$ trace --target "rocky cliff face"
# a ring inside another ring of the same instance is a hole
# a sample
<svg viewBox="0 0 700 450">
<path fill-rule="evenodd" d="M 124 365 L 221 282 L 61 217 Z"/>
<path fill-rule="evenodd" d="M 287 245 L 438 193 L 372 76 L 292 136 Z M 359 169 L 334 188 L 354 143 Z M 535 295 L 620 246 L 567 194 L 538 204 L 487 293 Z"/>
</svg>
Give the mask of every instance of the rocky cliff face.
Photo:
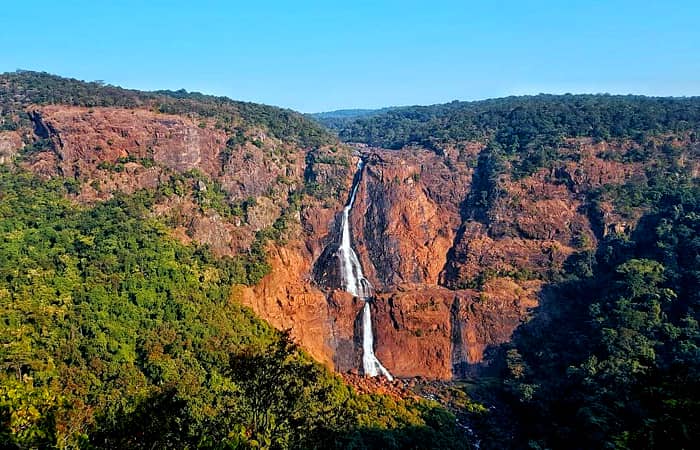
<svg viewBox="0 0 700 450">
<path fill-rule="evenodd" d="M 452 249 L 462 222 L 462 206 L 468 194 L 473 169 L 463 163 L 452 164 L 439 155 L 424 149 L 413 148 L 400 151 L 371 150 L 364 153 L 366 163 L 350 219 L 354 246 L 362 262 L 365 273 L 378 293 L 372 301 L 373 328 L 377 355 L 395 375 L 402 377 L 418 376 L 447 379 L 477 373 L 486 348 L 508 340 L 514 328 L 527 317 L 528 309 L 535 306 L 540 281 L 515 282 L 507 278 L 492 279 L 480 292 L 472 289 L 451 290 L 439 285 L 440 275 L 450 261 Z M 339 371 L 357 371 L 361 364 L 361 301 L 338 289 L 341 284 L 335 251 L 339 238 L 339 210 L 322 212 L 317 207 L 306 210 L 304 223 L 313 216 L 315 224 L 299 237 L 307 242 L 306 246 L 286 246 L 286 259 L 272 257 L 273 271 L 257 286 L 246 290 L 243 301 L 280 328 L 291 328 L 293 333 L 315 357 L 332 365 Z M 280 255 L 280 250 L 275 248 L 273 255 Z"/>
<path fill-rule="evenodd" d="M 217 174 L 221 168 L 221 162 L 218 157 L 226 142 L 226 137 L 223 131 L 204 126 L 199 128 L 193 120 L 174 115 L 160 114 L 145 110 L 130 110 L 115 108 L 93 108 L 57 106 L 34 108 L 30 113 L 34 121 L 37 134 L 45 138 L 52 139 L 56 150 L 54 154 L 56 171 L 65 177 L 88 176 L 95 173 L 100 163 L 115 162 L 120 158 L 150 159 L 168 168 L 182 172 L 196 168 L 210 175 Z"/>
<path fill-rule="evenodd" d="M 11 131 L 4 132 L 0 132 L 0 164 L 9 164 L 22 146 L 22 139 L 18 132 Z"/>
<path fill-rule="evenodd" d="M 176 194 L 162 197 L 154 209 L 156 214 L 166 217 L 174 226 L 177 235 L 208 244 L 218 255 L 231 255 L 248 248 L 257 231 L 271 226 L 288 204 L 288 194 L 303 188 L 306 152 L 293 145 L 268 136 L 260 129 L 241 130 L 238 142 L 232 144 L 230 138 L 211 121 L 138 109 L 73 107 L 52 105 L 29 108 L 36 136 L 51 144 L 27 155 L 22 165 L 45 177 L 60 176 L 80 182 L 74 198 L 82 203 L 110 199 L 115 192 L 133 193 L 141 189 L 156 189 L 170 184 Z M 217 190 L 225 210 L 229 204 L 242 206 L 235 218 L 224 217 L 226 212 L 207 204 L 207 191 Z"/>
<path fill-rule="evenodd" d="M 448 379 L 477 373 L 482 367 L 486 350 L 506 341 L 537 305 L 543 285 L 560 274 L 572 257 L 592 251 L 604 233 L 626 233 L 643 212 L 643 208 L 621 209 L 596 191 L 643 178 L 651 163 L 627 157 L 639 147 L 627 141 L 593 143 L 590 139 L 569 139 L 559 147 L 556 164 L 520 178 L 502 174 L 482 197 L 480 190 L 487 175 L 479 160 L 485 150 L 482 142 L 464 142 L 438 152 L 418 147 L 390 150 L 358 148 L 366 162 L 350 219 L 353 241 L 364 270 L 378 293 L 371 303 L 377 356 L 394 375 Z M 290 195 L 301 196 L 299 211 L 289 216 L 284 238 L 268 247 L 271 272 L 256 287 L 234 287 L 231 300 L 242 302 L 280 329 L 290 328 L 294 337 L 314 357 L 341 372 L 356 371 L 361 365 L 361 301 L 341 291 L 333 250 L 338 241 L 341 209 L 348 196 L 358 156 L 341 144 L 311 150 L 267 135 L 262 128 L 242 128 L 234 135 L 223 130 L 212 120 L 155 112 L 151 109 L 31 105 L 27 110 L 35 129 L 0 132 L 0 163 L 8 163 L 21 153 L 23 166 L 44 177 L 63 177 L 73 181 L 72 198 L 80 203 L 107 200 L 118 192 L 133 193 L 142 188 L 159 191 L 152 213 L 165 218 L 177 238 L 207 244 L 219 255 L 236 255 L 249 249 L 257 231 L 270 228 L 291 204 Z M 689 170 L 698 172 L 697 146 L 681 136 L 673 144 L 686 150 L 675 158 Z M 49 144 L 21 149 L 31 139 Z"/>
<path fill-rule="evenodd" d="M 643 212 L 643 207 L 620 209 L 600 193 L 642 180 L 653 161 L 619 161 L 639 146 L 627 141 L 595 143 L 589 139 L 569 139 L 558 150 L 560 159 L 551 167 L 540 169 L 525 177 L 501 176 L 496 183 L 497 193 L 486 207 L 475 204 L 473 183 L 483 145 L 466 143 L 459 158 L 448 153 L 440 155 L 426 149 L 408 148 L 400 151 L 370 150 L 365 153 L 366 165 L 351 216 L 354 244 L 367 276 L 379 292 L 372 303 L 377 355 L 395 375 L 449 378 L 478 373 L 483 367 L 484 353 L 491 347 L 508 340 L 517 326 L 528 319 L 531 311 L 538 305 L 544 284 L 561 276 L 572 262 L 595 250 L 599 238 L 608 233 L 628 233 Z M 333 314 L 333 321 L 341 320 L 346 326 L 330 330 L 333 336 L 349 342 L 353 315 L 357 323 L 358 306 L 348 299 Z M 315 263 L 325 268 L 319 284 L 327 293 L 342 283 L 333 280 L 333 260 L 322 257 Z M 336 223 L 329 223 L 330 235 L 325 239 L 331 249 L 337 237 Z M 695 154 L 695 145 L 680 138 L 674 145 Z M 343 371 L 352 358 L 335 359 L 337 369 Z"/>
<path fill-rule="evenodd" d="M 377 356 L 399 377 L 418 376 L 447 379 L 480 373 L 484 354 L 488 348 L 508 341 L 513 331 L 527 315 L 529 309 L 537 306 L 537 295 L 541 283 L 535 281 L 519 284 L 506 278 L 490 281 L 480 293 L 475 290 L 450 290 L 442 287 L 421 285 L 404 285 L 392 292 L 378 295 L 376 302 L 375 325 L 377 340 Z"/>
<path fill-rule="evenodd" d="M 461 222 L 460 205 L 469 190 L 472 170 L 462 164 L 448 168 L 447 160 L 429 151 L 418 149 L 408 149 L 401 151 L 374 151 L 368 157 L 368 163 L 359 192 L 352 223 L 364 268 L 373 284 L 383 291 L 390 290 L 403 283 L 435 285 L 442 270 L 447 261 L 447 256 Z"/>
</svg>

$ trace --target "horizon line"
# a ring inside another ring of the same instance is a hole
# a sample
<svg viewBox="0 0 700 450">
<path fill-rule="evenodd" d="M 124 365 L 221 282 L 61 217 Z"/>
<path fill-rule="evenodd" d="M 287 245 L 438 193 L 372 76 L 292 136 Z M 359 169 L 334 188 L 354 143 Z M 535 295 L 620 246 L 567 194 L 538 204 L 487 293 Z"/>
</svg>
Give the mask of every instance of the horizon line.
<svg viewBox="0 0 700 450">
<path fill-rule="evenodd" d="M 227 99 L 232 101 L 257 104 L 289 110 L 305 115 L 312 115 L 348 111 L 372 111 L 419 107 L 428 107 L 458 103 L 473 103 L 517 97 L 534 97 L 543 95 L 560 96 L 625 96 L 663 99 L 690 99 L 700 97 L 700 94 L 687 94 L 659 95 L 655 94 L 614 91 L 572 90 L 557 90 L 556 88 L 549 92 L 540 91 L 536 88 L 531 90 L 527 89 L 512 89 L 511 92 L 498 95 L 465 99 L 455 99 L 443 101 L 375 106 L 350 106 L 334 107 L 330 109 L 311 111 L 304 111 L 290 107 L 258 100 L 235 98 L 230 94 L 223 94 L 212 92 L 203 92 L 199 90 L 190 90 L 184 87 L 176 89 L 168 88 L 156 89 L 129 87 L 118 84 L 113 84 L 102 79 L 88 80 L 58 74 L 47 71 L 17 68 L 13 71 L 0 72 L 0 75 L 16 73 L 37 73 L 86 83 L 90 83 L 127 90 L 158 94 L 164 92 L 174 92 L 183 91 L 189 94 L 196 94 Z"/>
</svg>

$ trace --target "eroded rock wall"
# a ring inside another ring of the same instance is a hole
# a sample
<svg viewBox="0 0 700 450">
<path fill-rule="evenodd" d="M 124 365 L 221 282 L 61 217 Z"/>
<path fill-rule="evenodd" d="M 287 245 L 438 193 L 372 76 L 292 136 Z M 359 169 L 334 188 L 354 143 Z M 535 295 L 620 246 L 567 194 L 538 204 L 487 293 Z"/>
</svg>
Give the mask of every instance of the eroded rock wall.
<svg viewBox="0 0 700 450">
<path fill-rule="evenodd" d="M 93 108 L 52 105 L 30 107 L 28 112 L 34 123 L 34 131 L 37 137 L 51 143 L 50 147 L 26 155 L 23 165 L 41 176 L 48 177 L 60 176 L 79 181 L 79 191 L 75 193 L 76 200 L 85 203 L 110 199 L 117 191 L 130 194 L 142 189 L 153 190 L 172 183 L 171 176 L 190 173 L 192 179 L 200 179 L 192 188 L 202 194 L 216 182 L 220 187 L 228 204 L 248 202 L 245 215 L 232 218 L 224 217 L 214 209 L 196 203 L 189 193 L 190 187 L 160 199 L 153 211 L 172 224 L 178 237 L 206 244 L 218 255 L 232 255 L 249 248 L 257 231 L 271 226 L 288 204 L 288 194 L 303 188 L 307 152 L 290 144 L 268 136 L 263 131 L 255 129 L 238 130 L 244 137 L 232 147 L 225 131 L 217 127 L 213 121 L 163 113 L 148 110 L 99 107 Z"/>
<path fill-rule="evenodd" d="M 366 168 L 352 215 L 351 223 L 358 250 L 368 279 L 381 291 L 392 290 L 401 283 L 437 284 L 439 275 L 447 261 L 447 256 L 461 223 L 460 206 L 470 187 L 471 170 L 462 164 L 457 168 L 448 166 L 445 159 L 426 149 L 409 149 L 400 151 L 376 151 L 368 155 Z"/>
</svg>

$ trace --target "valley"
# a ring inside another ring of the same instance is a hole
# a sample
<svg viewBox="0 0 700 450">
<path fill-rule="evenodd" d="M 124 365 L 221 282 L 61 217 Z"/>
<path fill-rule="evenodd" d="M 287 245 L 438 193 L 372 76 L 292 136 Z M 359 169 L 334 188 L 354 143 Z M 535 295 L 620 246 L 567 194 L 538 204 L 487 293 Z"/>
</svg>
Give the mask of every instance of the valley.
<svg viewBox="0 0 700 450">
<path fill-rule="evenodd" d="M 240 445 L 292 448 L 373 448 L 400 441 L 394 448 L 415 448 L 440 438 L 440 448 L 471 448 L 473 444 L 450 412 L 417 396 L 436 386 L 450 408 L 476 428 L 483 448 L 521 448 L 525 442 L 562 449 L 573 435 L 586 434 L 580 448 L 645 441 L 662 427 L 679 446 L 699 430 L 679 427 L 697 410 L 697 398 L 675 389 L 682 382 L 697 387 L 697 216 L 700 167 L 700 101 L 696 98 L 546 95 L 320 115 L 314 120 L 292 111 L 180 91 L 138 92 L 29 71 L 0 75 L 0 161 L 2 165 L 0 299 L 4 308 L 3 355 L 4 411 L 18 412 L 46 397 L 51 416 L 6 420 L 7 436 L 22 428 L 75 445 L 82 440 L 97 448 L 164 444 L 158 429 L 172 427 L 171 418 L 189 425 L 173 433 L 175 446 L 206 447 L 202 435 Z M 145 435 L 133 434 L 153 403 L 165 405 Z M 259 418 L 257 392 L 268 389 L 277 394 Z M 616 395 L 624 395 L 632 406 L 607 406 Z M 334 373 L 365 391 L 357 392 Z"/>
</svg>

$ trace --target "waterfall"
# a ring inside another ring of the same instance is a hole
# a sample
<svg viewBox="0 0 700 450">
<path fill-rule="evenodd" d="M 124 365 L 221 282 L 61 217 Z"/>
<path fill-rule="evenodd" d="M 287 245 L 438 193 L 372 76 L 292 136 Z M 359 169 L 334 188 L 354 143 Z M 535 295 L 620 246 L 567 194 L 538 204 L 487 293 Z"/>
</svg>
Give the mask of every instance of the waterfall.
<svg viewBox="0 0 700 450">
<path fill-rule="evenodd" d="M 393 377 L 385 367 L 380 362 L 374 353 L 373 344 L 374 344 L 373 337 L 371 317 L 371 311 L 370 304 L 365 300 L 363 311 L 363 367 L 365 374 L 372 377 L 376 376 L 380 373 L 385 376 L 388 380 L 392 381 Z"/>
<path fill-rule="evenodd" d="M 345 290 L 355 296 L 360 298 L 365 302 L 362 314 L 363 340 L 363 368 L 365 375 L 373 377 L 381 374 L 391 381 L 393 378 L 389 372 L 380 362 L 374 353 L 374 342 L 372 329 L 371 310 L 369 300 L 372 295 L 372 287 L 368 280 L 364 277 L 358 257 L 351 245 L 349 218 L 350 211 L 354 203 L 365 161 L 360 160 L 357 167 L 358 171 L 353 184 L 349 201 L 343 210 L 342 216 L 341 239 L 338 251 L 342 280 Z"/>
</svg>

